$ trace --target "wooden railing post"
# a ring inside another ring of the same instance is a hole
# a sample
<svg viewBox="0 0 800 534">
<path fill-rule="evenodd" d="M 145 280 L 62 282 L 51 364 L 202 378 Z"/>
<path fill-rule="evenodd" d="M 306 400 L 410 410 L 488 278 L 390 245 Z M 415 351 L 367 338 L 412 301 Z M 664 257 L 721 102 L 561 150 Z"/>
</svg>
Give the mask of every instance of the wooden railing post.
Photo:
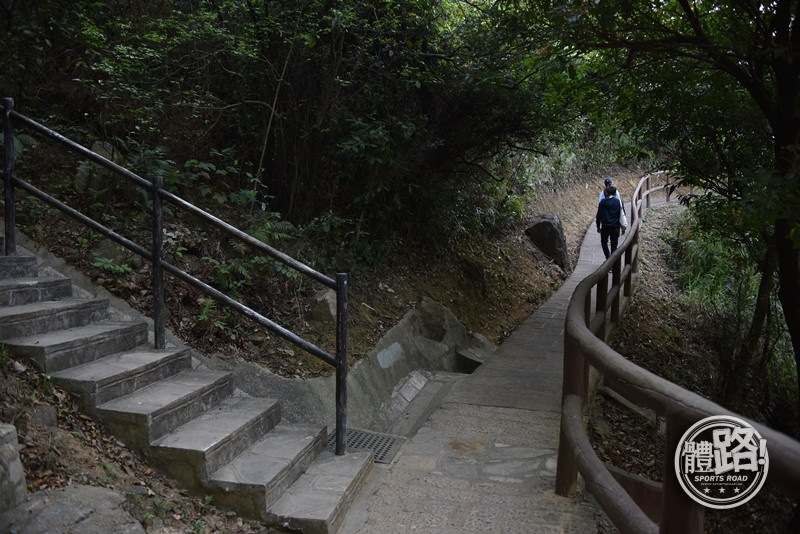
<svg viewBox="0 0 800 534">
<path fill-rule="evenodd" d="M 603 320 L 599 330 L 594 334 L 601 340 L 606 341 L 608 332 L 607 309 L 608 283 L 608 273 L 605 272 L 599 283 L 595 286 L 596 294 L 595 310 L 596 314 L 602 314 Z"/>
<path fill-rule="evenodd" d="M 570 497 L 576 495 L 577 487 L 578 465 L 576 456 L 571 443 L 566 434 L 567 423 L 564 419 L 562 406 L 562 417 L 560 429 L 559 447 L 557 459 L 556 484 L 555 490 L 556 494 Z M 564 371 L 562 381 L 562 402 L 570 395 L 574 395 L 584 399 L 584 359 L 579 348 L 569 335 L 565 335 L 564 346 Z"/>
<path fill-rule="evenodd" d="M 11 256 L 16 254 L 15 211 L 14 176 L 14 141 L 13 126 L 10 115 L 13 109 L 13 98 L 4 98 L 4 200 L 5 204 L 4 221 L 5 240 L 4 251 L 5 255 Z"/>
<path fill-rule="evenodd" d="M 629 266 L 628 274 L 624 281 L 624 296 L 628 298 L 632 296 L 633 284 L 633 275 L 636 271 L 638 255 L 635 258 L 633 254 L 635 248 L 637 248 L 638 241 L 638 232 L 637 236 L 633 238 L 637 240 L 632 245 L 626 248 L 624 255 L 624 266 Z"/>
<path fill-rule="evenodd" d="M 624 270 L 624 252 L 613 265 L 611 276 L 612 290 L 615 290 L 613 300 L 610 307 L 610 324 L 616 326 L 619 322 L 622 305 L 622 299 L 623 295 L 621 289 L 621 277 Z"/>
<path fill-rule="evenodd" d="M 669 175 L 666 175 L 665 188 L 666 201 L 668 204 L 671 200 L 670 181 Z"/>
<path fill-rule="evenodd" d="M 703 533 L 704 513 L 704 508 L 687 495 L 679 483 L 675 469 L 674 459 L 676 450 L 680 447 L 681 438 L 691 425 L 685 419 L 675 412 L 667 412 L 666 417 L 666 423 L 664 461 L 663 465 L 662 518 L 660 529 L 660 534 L 699 534 Z"/>
</svg>

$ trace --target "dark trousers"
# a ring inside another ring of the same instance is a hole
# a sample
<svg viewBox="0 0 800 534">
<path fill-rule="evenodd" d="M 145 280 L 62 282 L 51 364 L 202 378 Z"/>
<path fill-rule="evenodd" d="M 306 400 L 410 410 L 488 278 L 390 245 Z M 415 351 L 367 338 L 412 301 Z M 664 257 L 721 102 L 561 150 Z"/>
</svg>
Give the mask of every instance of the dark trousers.
<svg viewBox="0 0 800 534">
<path fill-rule="evenodd" d="M 603 226 L 601 229 L 601 246 L 606 259 L 608 259 L 613 252 L 617 249 L 620 233 L 620 227 L 611 227 Z M 610 241 L 610 250 L 609 247 L 609 239 Z"/>
</svg>

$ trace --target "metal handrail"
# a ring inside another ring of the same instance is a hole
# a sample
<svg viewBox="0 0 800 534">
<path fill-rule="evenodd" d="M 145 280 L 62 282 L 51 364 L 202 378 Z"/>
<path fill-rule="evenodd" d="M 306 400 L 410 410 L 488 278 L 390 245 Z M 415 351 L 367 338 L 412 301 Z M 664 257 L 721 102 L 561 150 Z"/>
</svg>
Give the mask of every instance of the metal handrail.
<svg viewBox="0 0 800 534">
<path fill-rule="evenodd" d="M 346 451 L 346 387 L 348 367 L 347 356 L 347 273 L 337 273 L 335 279 L 322 274 L 168 191 L 164 190 L 161 177 L 157 176 L 151 182 L 14 110 L 12 98 L 4 98 L 4 143 L 5 255 L 16 255 L 15 200 L 15 188 L 19 188 L 151 262 L 153 266 L 154 326 L 154 343 L 156 348 L 165 348 L 165 336 L 163 271 L 196 288 L 225 305 L 256 322 L 335 368 L 336 376 L 336 424 L 335 453 L 342 456 Z M 162 204 L 164 200 L 194 215 L 300 273 L 336 291 L 337 301 L 336 326 L 336 355 L 332 354 L 302 338 L 252 309 L 163 260 L 163 211 Z M 66 146 L 71 150 L 149 191 L 153 200 L 153 232 L 152 251 L 142 247 L 17 177 L 14 170 L 14 121 Z"/>
<path fill-rule="evenodd" d="M 665 172 L 643 176 L 632 197 L 631 235 L 600 268 L 579 283 L 569 302 L 565 325 L 561 429 L 556 480 L 556 494 L 570 496 L 576 493 L 578 471 L 584 479 L 586 486 L 618 529 L 624 533 L 658 532 L 703 533 L 703 507 L 687 496 L 680 486 L 676 474 L 668 465 L 684 432 L 696 422 L 711 415 L 730 415 L 743 419 L 747 419 L 677 385 L 633 364 L 606 344 L 611 331 L 618 322 L 621 305 L 620 287 L 628 297 L 633 276 L 638 270 L 639 230 L 644 210 L 651 206 L 651 195 L 664 192 L 668 201 L 674 188 Z M 653 410 L 666 420 L 665 463 L 660 526 L 653 522 L 610 473 L 591 446 L 583 421 L 584 407 L 587 401 L 589 366 L 597 370 L 612 387 L 630 401 Z M 800 497 L 800 442 L 757 422 L 748 421 L 767 442 L 770 465 L 769 480 L 791 496 Z M 613 270 L 612 288 L 607 290 L 609 267 Z M 591 305 L 593 291 L 597 305 L 593 311 Z M 667 183 L 651 187 L 653 180 Z"/>
</svg>

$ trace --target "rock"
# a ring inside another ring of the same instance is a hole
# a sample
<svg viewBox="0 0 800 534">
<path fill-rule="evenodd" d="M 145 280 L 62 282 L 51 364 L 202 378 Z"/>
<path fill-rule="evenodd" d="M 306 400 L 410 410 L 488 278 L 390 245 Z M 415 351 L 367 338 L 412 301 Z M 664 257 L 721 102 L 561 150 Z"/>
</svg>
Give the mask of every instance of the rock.
<svg viewBox="0 0 800 534">
<path fill-rule="evenodd" d="M 310 309 L 306 317 L 309 322 L 322 323 L 330 323 L 336 320 L 336 292 L 332 289 L 327 289 L 318 292 L 313 297 Z"/>
<path fill-rule="evenodd" d="M 57 427 L 57 414 L 54 406 L 47 404 L 42 404 L 40 405 L 35 405 L 33 411 L 33 418 L 34 424 L 47 427 Z"/>
<path fill-rule="evenodd" d="M 0 426 L 0 513 L 7 511 L 23 501 L 26 496 L 26 485 L 24 471 L 18 452 L 18 444 L 16 428 L 12 425 L 3 423 Z"/>
<path fill-rule="evenodd" d="M 571 264 L 561 221 L 556 213 L 550 212 L 538 216 L 533 219 L 530 226 L 525 230 L 525 234 L 529 237 L 534 246 L 550 258 L 563 269 L 567 271 L 571 271 Z"/>
<path fill-rule="evenodd" d="M 24 532 L 28 534 L 44 534 L 56 532 L 68 533 L 79 532 L 83 534 L 145 534 L 145 529 L 124 508 L 125 497 L 122 493 L 106 488 L 82 485 L 75 483 L 62 489 L 35 492 L 27 495 L 24 500 L 15 507 L 0 515 L 0 532 Z"/>
</svg>

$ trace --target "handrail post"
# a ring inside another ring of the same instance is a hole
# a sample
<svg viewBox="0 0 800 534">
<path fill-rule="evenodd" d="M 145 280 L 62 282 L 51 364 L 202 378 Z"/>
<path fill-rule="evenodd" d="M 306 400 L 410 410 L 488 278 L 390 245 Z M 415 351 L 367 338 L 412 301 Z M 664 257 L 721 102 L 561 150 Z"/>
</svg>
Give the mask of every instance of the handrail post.
<svg viewBox="0 0 800 534">
<path fill-rule="evenodd" d="M 5 203 L 4 226 L 5 235 L 4 254 L 10 256 L 16 254 L 15 211 L 14 178 L 14 142 L 13 127 L 10 116 L 13 109 L 13 98 L 4 98 L 4 199 Z"/>
<path fill-rule="evenodd" d="M 585 360 L 578 346 L 569 334 L 565 334 L 564 345 L 564 370 L 562 380 L 562 420 L 560 426 L 559 448 L 557 456 L 555 494 L 570 497 L 575 495 L 577 490 L 578 464 L 575 452 L 570 441 L 567 436 L 568 423 L 564 421 L 564 400 L 571 395 L 578 396 L 583 406 L 584 390 L 584 374 Z"/>
<path fill-rule="evenodd" d="M 609 278 L 607 271 L 600 281 L 595 287 L 596 291 L 595 304 L 595 310 L 596 314 L 603 314 L 603 319 L 602 324 L 600 327 L 600 331 L 594 333 L 597 337 L 605 342 L 607 341 L 608 329 L 607 304 Z"/>
<path fill-rule="evenodd" d="M 638 195 L 637 210 L 638 218 L 641 222 L 644 213 L 643 208 L 642 202 L 643 200 L 643 195 L 642 188 L 640 187 L 636 189 L 638 189 Z"/>
<path fill-rule="evenodd" d="M 610 325 L 612 325 L 612 329 L 617 327 L 616 326 L 619 322 L 622 303 L 622 293 L 619 274 L 620 266 L 619 268 L 620 263 L 616 261 L 612 278 L 612 288 L 619 289 L 615 292 L 615 296 L 612 301 L 610 307 Z"/>
<path fill-rule="evenodd" d="M 161 195 L 163 184 L 163 178 L 160 174 L 153 177 L 153 225 L 152 248 L 153 288 L 154 309 L 153 316 L 154 338 L 154 345 L 156 349 L 162 349 L 166 347 L 165 336 L 164 299 L 163 265 L 162 261 L 163 251 L 163 211 Z"/>
<path fill-rule="evenodd" d="M 663 485 L 661 509 L 662 511 L 660 529 L 660 534 L 699 534 L 703 532 L 704 520 L 704 507 L 690 498 L 680 486 L 674 466 L 674 455 L 680 446 L 683 435 L 690 426 L 679 414 L 672 411 L 665 414 L 666 425 L 665 436 L 665 445 L 663 471 Z"/>
<path fill-rule="evenodd" d="M 633 255 L 634 248 L 638 248 L 638 242 L 634 242 L 627 247 L 624 254 L 624 261 L 623 266 L 629 266 L 628 273 L 624 280 L 624 297 L 631 297 L 633 290 L 633 275 L 635 271 L 636 264 L 636 259 Z"/>
<path fill-rule="evenodd" d="M 347 417 L 346 411 L 347 401 L 347 382 L 348 366 L 347 355 L 348 351 L 347 340 L 347 273 L 338 273 L 336 277 L 337 308 L 336 323 L 337 332 L 336 337 L 336 422 L 335 455 L 344 455 L 346 451 Z"/>
</svg>

